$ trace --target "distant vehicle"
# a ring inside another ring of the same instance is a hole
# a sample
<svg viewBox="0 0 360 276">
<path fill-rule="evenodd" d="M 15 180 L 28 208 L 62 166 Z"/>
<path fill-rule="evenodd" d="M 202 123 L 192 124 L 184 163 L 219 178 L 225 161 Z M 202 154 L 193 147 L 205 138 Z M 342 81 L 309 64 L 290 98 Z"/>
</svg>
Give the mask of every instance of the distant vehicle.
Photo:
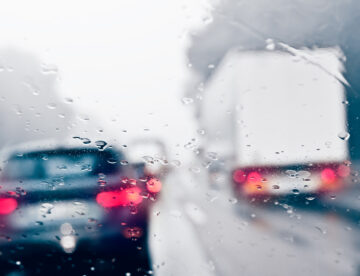
<svg viewBox="0 0 360 276">
<path fill-rule="evenodd" d="M 247 196 L 266 195 L 314 194 L 338 191 L 343 187 L 350 172 L 347 140 L 349 135 L 347 131 L 346 106 L 343 83 L 341 53 L 338 49 L 331 49 L 297 50 L 291 53 L 283 51 L 244 51 L 234 50 L 229 52 L 207 83 L 201 105 L 200 121 L 206 133 L 205 146 L 208 151 L 217 153 L 225 160 L 224 164 L 232 173 L 232 178 L 237 193 Z"/>
<path fill-rule="evenodd" d="M 160 180 L 144 173 L 144 164 L 132 164 L 127 162 L 123 153 L 112 147 L 101 149 L 86 146 L 82 147 L 58 147 L 47 149 L 39 149 L 35 147 L 14 149 L 6 157 L 2 167 L 0 197 L 0 249 L 5 257 L 5 249 L 10 247 L 11 254 L 31 253 L 41 246 L 48 246 L 62 250 L 67 253 L 72 253 L 79 247 L 93 247 L 95 252 L 101 250 L 118 252 L 128 254 L 134 251 L 139 251 L 137 246 L 141 245 L 146 251 L 146 239 L 148 224 L 148 210 L 149 204 L 156 196 L 160 192 L 161 186 Z M 131 240 L 138 240 L 134 244 Z"/>
</svg>

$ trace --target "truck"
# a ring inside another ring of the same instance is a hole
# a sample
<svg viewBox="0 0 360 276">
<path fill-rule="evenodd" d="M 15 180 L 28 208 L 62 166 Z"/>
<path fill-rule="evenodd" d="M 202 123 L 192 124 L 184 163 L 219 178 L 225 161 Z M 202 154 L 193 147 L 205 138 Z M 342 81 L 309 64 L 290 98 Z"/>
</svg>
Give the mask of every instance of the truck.
<svg viewBox="0 0 360 276">
<path fill-rule="evenodd" d="M 346 111 L 347 104 L 345 90 L 346 81 L 343 76 L 343 66 L 344 56 L 339 48 L 296 49 L 284 46 L 281 50 L 270 50 L 247 51 L 233 49 L 228 52 L 206 82 L 200 109 L 200 124 L 205 132 L 204 147 L 208 152 L 216 152 L 229 173 L 237 194 L 246 196 L 267 195 L 313 194 L 334 193 L 345 187 L 350 173 L 347 120 Z"/>
</svg>

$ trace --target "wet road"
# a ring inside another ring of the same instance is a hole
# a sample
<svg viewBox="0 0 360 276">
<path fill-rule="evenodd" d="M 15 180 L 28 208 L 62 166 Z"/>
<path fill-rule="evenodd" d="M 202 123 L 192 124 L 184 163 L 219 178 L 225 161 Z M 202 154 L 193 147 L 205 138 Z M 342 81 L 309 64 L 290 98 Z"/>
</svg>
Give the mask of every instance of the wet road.
<svg viewBox="0 0 360 276">
<path fill-rule="evenodd" d="M 234 275 L 234 273 L 244 275 L 359 275 L 360 255 L 360 239 L 358 222 L 360 221 L 360 193 L 353 189 L 335 197 L 316 198 L 307 204 L 286 204 L 282 203 L 254 204 L 244 200 L 236 200 L 226 179 L 222 179 L 217 186 L 208 186 L 206 172 L 194 173 L 184 168 L 172 172 L 165 181 L 163 195 L 159 202 L 155 205 L 151 215 L 152 223 L 150 234 L 150 245 L 155 275 Z M 348 206 L 350 201 L 354 207 L 352 209 Z M 358 206 L 354 206 L 355 198 Z"/>
</svg>

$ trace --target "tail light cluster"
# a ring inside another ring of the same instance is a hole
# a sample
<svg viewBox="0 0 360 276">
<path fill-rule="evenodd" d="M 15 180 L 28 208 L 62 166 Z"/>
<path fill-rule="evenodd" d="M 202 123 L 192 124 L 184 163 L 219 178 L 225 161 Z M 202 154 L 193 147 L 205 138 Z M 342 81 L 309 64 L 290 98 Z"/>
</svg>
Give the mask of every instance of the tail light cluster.
<svg viewBox="0 0 360 276">
<path fill-rule="evenodd" d="M 342 164 L 337 167 L 332 167 L 324 168 L 321 172 L 321 178 L 324 183 L 329 183 L 334 182 L 338 179 L 341 178 L 345 178 L 349 176 L 350 174 L 350 167 L 346 165 Z"/>
<path fill-rule="evenodd" d="M 96 199 L 97 203 L 106 208 L 109 208 L 119 206 L 126 206 L 137 205 L 141 203 L 143 199 L 140 193 L 141 193 L 141 189 L 137 187 L 131 187 L 133 188 L 128 188 L 118 191 L 108 191 L 100 192 L 96 197 Z"/>
<path fill-rule="evenodd" d="M 249 172 L 242 170 L 239 169 L 239 170 L 234 171 L 233 176 L 233 180 L 237 183 L 239 184 L 247 182 L 256 183 L 261 182 L 263 178 L 259 171 L 249 171 Z"/>
<path fill-rule="evenodd" d="M 241 184 L 242 192 L 249 195 L 252 194 L 260 194 L 265 192 L 264 182 L 264 178 L 259 170 L 243 170 L 239 169 L 239 170 L 234 171 L 233 176 L 234 183 Z"/>
<path fill-rule="evenodd" d="M 269 175 L 273 174 L 275 175 L 284 170 L 284 168 L 260 167 L 262 168 L 250 168 L 238 169 L 234 171 L 232 176 L 233 180 L 236 184 L 240 184 L 244 192 L 252 194 L 257 193 L 265 192 L 266 188 L 264 185 L 265 179 L 263 174 Z M 307 169 L 315 175 L 319 175 L 321 183 L 321 187 L 320 190 L 329 191 L 338 189 L 342 186 L 343 180 L 347 178 L 350 174 L 350 167 L 345 164 L 333 164 L 323 165 L 321 164 L 316 166 L 312 166 Z"/>
<path fill-rule="evenodd" d="M 321 190 L 326 192 L 327 191 L 335 191 L 342 187 L 344 185 L 340 185 L 344 182 L 340 180 L 342 180 L 346 178 L 350 175 L 350 167 L 343 164 L 342 164 L 338 166 L 331 166 L 323 168 L 320 173 L 321 183 L 322 183 Z"/>
<path fill-rule="evenodd" d="M 161 181 L 155 178 L 151 177 L 146 182 L 144 189 L 140 188 L 139 186 L 131 185 L 123 188 L 119 190 L 105 191 L 101 192 L 96 196 L 96 200 L 98 204 L 106 208 L 109 208 L 121 206 L 136 206 L 140 204 L 143 200 L 146 194 L 154 195 L 160 192 L 162 187 Z"/>
</svg>

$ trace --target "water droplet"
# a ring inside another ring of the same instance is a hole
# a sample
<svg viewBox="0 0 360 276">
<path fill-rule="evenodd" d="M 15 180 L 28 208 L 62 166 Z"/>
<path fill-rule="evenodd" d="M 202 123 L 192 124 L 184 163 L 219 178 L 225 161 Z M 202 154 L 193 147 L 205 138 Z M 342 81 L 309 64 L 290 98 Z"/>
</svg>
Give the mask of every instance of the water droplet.
<svg viewBox="0 0 360 276">
<path fill-rule="evenodd" d="M 278 185 L 273 185 L 272 188 L 275 189 L 280 189 L 280 186 Z"/>
<path fill-rule="evenodd" d="M 68 97 L 64 99 L 65 103 L 71 104 L 72 102 L 73 104 L 73 99 Z"/>
<path fill-rule="evenodd" d="M 193 99 L 188 97 L 184 97 L 183 99 L 182 97 L 182 103 L 186 105 L 193 103 Z"/>
<path fill-rule="evenodd" d="M 322 227 L 316 226 L 315 227 L 316 229 L 320 231 L 321 234 L 325 235 L 327 232 L 326 230 L 321 228 Z"/>
<path fill-rule="evenodd" d="M 229 198 L 228 202 L 229 201 L 231 204 L 235 204 L 239 201 L 235 198 Z"/>
<path fill-rule="evenodd" d="M 101 179 L 99 179 L 98 182 L 99 186 L 102 187 L 106 186 L 107 182 L 105 180 Z"/>
<path fill-rule="evenodd" d="M 297 189 L 293 189 L 292 192 L 293 194 L 297 195 L 301 192 Z"/>
<path fill-rule="evenodd" d="M 84 121 L 89 121 L 90 119 L 90 117 L 89 116 L 84 114 L 84 115 L 79 116 L 80 119 Z"/>
<path fill-rule="evenodd" d="M 191 169 L 190 167 L 190 171 L 194 173 L 200 173 L 200 168 L 198 167 L 192 167 Z"/>
<path fill-rule="evenodd" d="M 129 162 L 125 160 L 121 160 L 120 163 L 121 165 L 125 165 L 124 166 L 129 164 Z"/>
<path fill-rule="evenodd" d="M 51 211 L 54 207 L 54 205 L 49 203 L 43 203 L 41 206 L 40 211 L 45 214 L 51 214 Z"/>
<path fill-rule="evenodd" d="M 91 142 L 92 141 L 88 138 L 83 138 L 81 139 L 84 145 L 85 144 L 90 144 Z"/>
<path fill-rule="evenodd" d="M 205 135 L 205 130 L 201 129 L 200 129 L 196 131 L 198 132 L 197 133 L 200 135 Z"/>
<path fill-rule="evenodd" d="M 106 161 L 110 164 L 116 164 L 117 162 L 118 161 L 114 158 L 110 158 Z"/>
<path fill-rule="evenodd" d="M 56 104 L 54 103 L 50 103 L 46 106 L 50 109 L 55 109 L 56 108 Z"/>
<path fill-rule="evenodd" d="M 269 38 L 270 39 L 266 39 L 266 49 L 270 51 L 276 50 L 275 49 L 275 45 L 274 40 Z"/>
<path fill-rule="evenodd" d="M 107 144 L 107 142 L 100 140 L 96 141 L 95 142 L 96 147 L 100 150 L 104 150 Z"/>
<path fill-rule="evenodd" d="M 44 64 L 44 62 L 41 66 L 42 73 L 47 74 L 56 74 L 58 73 L 58 69 L 55 65 L 49 64 Z"/>
<path fill-rule="evenodd" d="M 292 178 L 296 177 L 296 175 L 297 175 L 295 170 L 286 170 L 285 172 L 288 176 Z"/>
<path fill-rule="evenodd" d="M 297 175 L 298 177 L 304 179 L 306 179 L 310 177 L 311 175 L 312 174 L 308 171 L 302 171 L 304 170 L 300 171 L 297 173 Z"/>
<path fill-rule="evenodd" d="M 308 196 L 307 198 L 306 196 L 306 200 L 311 201 L 315 199 L 316 198 L 312 196 Z"/>
<path fill-rule="evenodd" d="M 180 167 L 181 166 L 181 162 L 178 160 L 175 160 L 171 161 L 171 164 L 177 167 Z"/>
<path fill-rule="evenodd" d="M 343 131 L 339 133 L 338 136 L 339 138 L 345 141 L 346 141 L 350 138 L 350 134 L 348 132 L 344 131 Z"/>
<path fill-rule="evenodd" d="M 23 113 L 23 112 L 20 106 L 16 105 L 14 106 L 14 110 L 17 116 L 18 115 L 22 115 Z"/>
<path fill-rule="evenodd" d="M 202 22 L 207 25 L 208 24 L 210 24 L 213 20 L 214 19 L 210 16 L 206 16 L 202 18 Z"/>
<path fill-rule="evenodd" d="M 207 152 L 206 156 L 210 159 L 213 160 L 217 160 L 218 158 L 218 154 L 215 152 Z"/>
<path fill-rule="evenodd" d="M 144 156 L 142 157 L 145 162 L 152 164 L 154 164 L 154 158 L 150 156 Z"/>
</svg>

